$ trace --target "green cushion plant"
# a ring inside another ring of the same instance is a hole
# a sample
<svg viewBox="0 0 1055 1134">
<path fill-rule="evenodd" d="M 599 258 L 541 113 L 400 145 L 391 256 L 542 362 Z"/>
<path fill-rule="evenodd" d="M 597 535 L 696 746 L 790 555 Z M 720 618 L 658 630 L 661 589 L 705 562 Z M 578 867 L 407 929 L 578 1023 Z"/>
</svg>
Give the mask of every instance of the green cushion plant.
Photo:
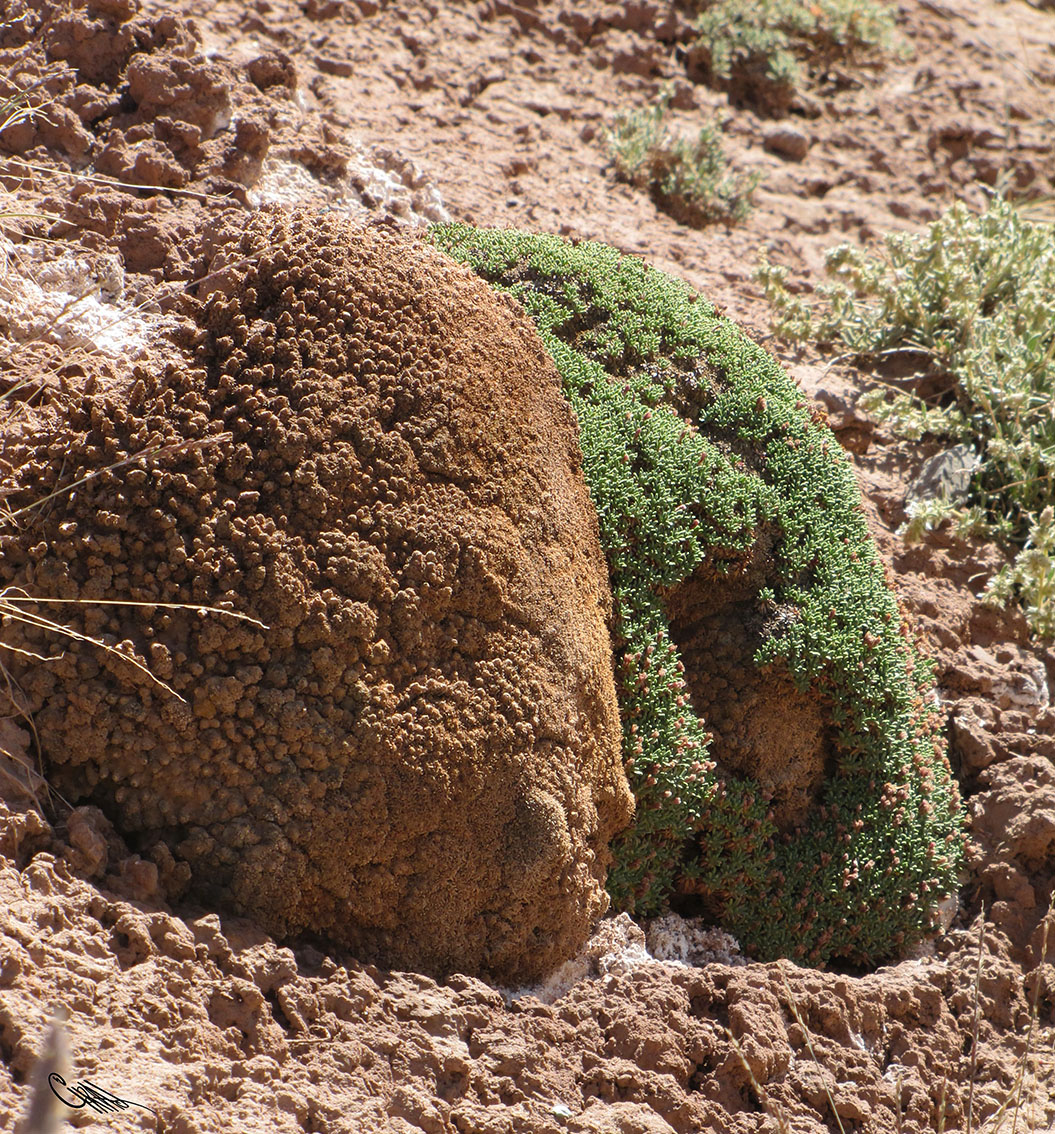
<svg viewBox="0 0 1055 1134">
<path fill-rule="evenodd" d="M 597 509 L 615 604 L 613 639 L 627 772 L 638 802 L 634 825 L 617 840 L 608 884 L 614 906 L 646 917 L 679 902 L 703 902 L 754 956 L 872 965 L 919 940 L 933 928 L 935 902 L 954 890 L 963 844 L 961 808 L 939 738 L 940 716 L 929 694 L 930 672 L 910 638 L 866 527 L 856 483 L 844 452 L 775 361 L 687 286 L 601 244 L 447 224 L 431 230 L 435 244 L 522 303 L 554 360 L 579 423 L 586 477 Z M 762 628 L 753 662 L 764 674 L 785 675 L 824 708 L 834 757 L 803 821 L 780 829 L 770 800 L 752 779 L 717 767 L 707 723 L 693 710 L 667 603 L 689 578 L 711 580 L 716 588 L 750 576 L 761 547 L 766 571 L 749 602 Z"/>
</svg>

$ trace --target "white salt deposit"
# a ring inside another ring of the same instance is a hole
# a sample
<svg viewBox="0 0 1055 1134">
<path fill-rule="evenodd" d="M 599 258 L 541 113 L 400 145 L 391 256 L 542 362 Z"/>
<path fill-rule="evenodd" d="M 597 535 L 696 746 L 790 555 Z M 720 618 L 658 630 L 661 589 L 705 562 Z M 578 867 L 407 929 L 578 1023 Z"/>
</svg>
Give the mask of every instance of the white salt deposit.
<svg viewBox="0 0 1055 1134">
<path fill-rule="evenodd" d="M 116 359 L 133 360 L 146 355 L 164 322 L 161 316 L 144 311 L 124 298 L 124 268 L 117 254 L 80 255 L 64 249 L 56 258 L 53 245 L 17 245 L 0 237 L 0 350 L 29 342 L 53 343 L 74 355 L 78 351 Z"/>
<path fill-rule="evenodd" d="M 342 177 L 331 182 L 318 179 L 302 164 L 288 159 L 269 157 L 264 161 L 260 177 L 247 197 L 254 208 L 271 203 L 285 205 L 324 206 L 362 220 L 372 214 L 392 216 L 415 228 L 451 220 L 436 187 L 416 163 L 387 148 L 377 147 L 371 151 L 359 150 Z"/>
<path fill-rule="evenodd" d="M 673 913 L 646 923 L 644 929 L 624 912 L 601 922 L 593 935 L 574 958 L 567 961 L 537 985 L 503 991 L 509 1001 L 529 996 L 547 1004 L 553 1004 L 582 981 L 603 979 L 628 973 L 648 965 L 700 966 L 712 963 L 735 965 L 747 964 L 734 937 L 698 919 L 685 919 Z"/>
</svg>

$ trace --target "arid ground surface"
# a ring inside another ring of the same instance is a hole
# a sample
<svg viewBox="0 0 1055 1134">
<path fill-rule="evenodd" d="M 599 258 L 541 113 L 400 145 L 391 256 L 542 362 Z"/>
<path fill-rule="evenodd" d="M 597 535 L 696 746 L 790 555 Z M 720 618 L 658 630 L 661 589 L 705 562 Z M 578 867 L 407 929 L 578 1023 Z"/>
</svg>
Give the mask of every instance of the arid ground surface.
<svg viewBox="0 0 1055 1134">
<path fill-rule="evenodd" d="M 251 923 L 167 900 L 178 865 L 133 856 L 98 811 L 47 804 L 42 815 L 6 775 L 0 823 L 0 1129 L 47 1129 L 23 1124 L 36 1076 L 52 1068 L 151 1107 L 104 1116 L 57 1107 L 79 1129 L 194 1131 L 604 1132 L 951 1130 L 1055 1125 L 1055 916 L 1048 913 L 1055 876 L 1055 650 L 1031 640 L 1023 617 L 977 601 L 1001 553 L 936 532 L 911 547 L 899 536 L 908 488 L 939 444 L 898 442 L 855 406 L 877 376 L 769 336 L 767 306 L 751 274 L 763 249 L 804 293 L 822 282 L 824 249 L 921 226 L 958 198 L 978 207 L 994 183 L 1042 199 L 1055 183 L 1055 14 L 1016 0 L 906 0 L 898 7 L 902 54 L 878 69 L 841 66 L 775 121 L 685 77 L 686 14 L 665 4 L 487 0 L 455 4 L 345 0 L 92 1 L 71 11 L 48 0 L 13 0 L 0 27 L 0 70 L 9 86 L 47 91 L 47 116 L 0 133 L 3 213 L 34 212 L 45 219 L 8 220 L 8 275 L 0 289 L 3 383 L 41 372 L 72 385 L 90 373 L 120 386 L 131 363 L 163 364 L 156 333 L 203 269 L 187 237 L 210 214 L 285 202 L 414 225 L 450 218 L 602 240 L 689 281 L 774 352 L 822 408 L 854 459 L 875 537 L 936 666 L 953 764 L 969 809 L 971 850 L 949 930 L 914 956 L 873 973 L 841 974 L 743 962 L 732 942 L 691 923 L 606 921 L 581 959 L 546 985 L 519 991 L 377 969 L 318 942 L 277 944 Z M 674 83 L 674 123 L 688 132 L 717 113 L 733 165 L 764 175 L 746 222 L 697 230 L 678 225 L 638 190 L 616 182 L 601 138 L 616 113 L 650 103 L 664 82 Z M 67 1011 L 66 1054 L 43 1055 L 52 1009 Z M 91 281 L 97 296 L 71 316 L 65 305 Z M 4 748 L 17 753 L 29 734 L 5 723 Z"/>
</svg>

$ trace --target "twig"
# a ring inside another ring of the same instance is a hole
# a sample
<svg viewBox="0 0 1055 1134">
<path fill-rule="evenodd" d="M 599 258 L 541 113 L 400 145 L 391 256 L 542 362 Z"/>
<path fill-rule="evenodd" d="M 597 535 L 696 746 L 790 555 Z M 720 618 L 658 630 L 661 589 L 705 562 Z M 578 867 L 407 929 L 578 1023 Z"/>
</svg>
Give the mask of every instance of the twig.
<svg viewBox="0 0 1055 1134">
<path fill-rule="evenodd" d="M 967 1134 L 973 1134 L 973 1114 L 975 1082 L 978 1056 L 978 1038 L 980 1023 L 980 981 L 984 942 L 985 912 L 983 906 L 979 918 L 979 931 L 976 966 L 973 988 L 974 1008 L 972 1031 L 972 1051 L 969 1078 L 967 1118 Z"/>
</svg>

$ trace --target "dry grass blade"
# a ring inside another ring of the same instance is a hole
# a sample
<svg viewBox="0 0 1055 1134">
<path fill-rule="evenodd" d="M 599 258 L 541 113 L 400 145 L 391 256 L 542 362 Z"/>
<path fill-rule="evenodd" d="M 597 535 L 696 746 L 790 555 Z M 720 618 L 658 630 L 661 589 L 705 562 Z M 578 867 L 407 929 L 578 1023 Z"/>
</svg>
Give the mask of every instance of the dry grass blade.
<svg viewBox="0 0 1055 1134">
<path fill-rule="evenodd" d="M 48 1077 L 56 1073 L 65 1079 L 71 1076 L 69 1044 L 65 1026 L 68 1015 L 66 1009 L 60 1006 L 54 1009 L 47 1036 L 31 1077 L 29 1100 L 23 1120 L 17 1129 L 17 1134 L 56 1134 L 66 1126 L 58 1096 L 51 1090 Z"/>
<path fill-rule="evenodd" d="M 49 598 L 12 594 L 8 587 L 0 593 L 0 627 L 9 620 L 69 637 L 74 640 L 91 644 L 130 664 L 175 698 L 185 703 L 185 699 L 163 681 L 155 676 L 142 662 L 99 638 L 84 634 L 68 626 L 23 609 L 19 604 L 66 603 L 77 605 L 106 605 L 174 609 L 192 609 L 200 612 L 224 615 L 246 621 L 265 629 L 267 624 L 239 612 L 195 604 L 169 603 L 153 603 L 113 600 L 88 600 Z M 0 648 L 43 662 L 57 659 L 40 656 L 29 651 L 0 642 Z"/>
<path fill-rule="evenodd" d="M 985 912 L 983 908 L 979 916 L 979 927 L 976 966 L 973 987 L 972 1049 L 969 1076 L 967 1115 L 967 1134 L 972 1134 L 974 1118 L 974 1098 L 979 1044 L 978 1040 L 980 1024 L 980 983 L 984 944 Z"/>
<path fill-rule="evenodd" d="M 269 629 L 267 624 L 245 613 L 224 608 L 195 603 L 186 603 L 154 602 L 131 600 L 111 600 L 52 598 L 35 596 L 25 594 L 17 596 L 10 595 L 10 589 L 6 592 L 0 592 L 0 601 L 14 603 L 22 602 L 29 604 L 59 604 L 139 607 L 153 609 L 180 609 L 195 610 L 202 614 L 209 613 L 225 615 L 248 622 L 263 629 Z"/>
<path fill-rule="evenodd" d="M 1032 223 L 1043 224 L 1055 224 L 1055 196 L 1048 195 L 1035 198 L 1028 201 L 1015 202 L 1014 207 L 1017 213 L 1024 219 Z"/>
<path fill-rule="evenodd" d="M 47 120 L 44 112 L 53 100 L 46 99 L 34 104 L 32 97 L 35 91 L 43 87 L 49 76 L 45 75 L 35 83 L 16 91 L 0 100 L 0 133 L 13 126 L 39 118 Z"/>
<path fill-rule="evenodd" d="M 153 675 L 143 663 L 98 638 L 83 634 L 73 628 L 10 606 L 5 599 L 0 598 L 0 627 L 9 620 L 20 622 L 25 625 L 49 631 L 66 636 L 74 640 L 93 645 L 128 663 L 140 671 L 153 682 L 181 701 L 186 701 L 163 681 Z M 22 648 L 12 646 L 5 643 L 2 648 L 20 656 L 44 663 L 52 659 Z"/>
<path fill-rule="evenodd" d="M 786 974 L 782 972 L 781 974 L 789 1009 L 803 1033 L 808 1051 L 812 1059 L 818 1066 L 823 1066 L 818 1058 L 812 1043 L 811 1034 L 795 1002 Z M 836 1108 L 835 1100 L 825 1080 L 824 1090 L 833 1116 L 841 1134 L 846 1134 L 842 1120 Z"/>
<path fill-rule="evenodd" d="M 57 221 L 62 219 L 54 214 L 41 213 L 37 211 L 28 211 L 4 210 L 0 215 L 0 220 L 6 221 L 12 219 L 25 219 Z"/>
<path fill-rule="evenodd" d="M 50 177 L 61 176 L 77 180 L 113 187 L 153 193 L 162 193 L 189 197 L 204 202 L 217 202 L 230 203 L 233 197 L 209 193 L 202 190 L 190 190 L 171 187 L 127 182 L 114 178 L 98 175 L 88 174 L 81 171 L 70 171 L 40 165 L 20 159 L 9 159 L 9 164 L 14 163 L 23 168 L 32 172 L 45 174 Z M 15 177 L 21 175 L 11 169 L 3 171 L 5 177 Z"/>
<path fill-rule="evenodd" d="M 941 1092 L 939 1100 L 939 1111 L 938 1134 L 944 1134 L 946 1125 L 947 1113 L 947 1094 L 949 1082 L 947 1075 L 943 1077 Z"/>
<path fill-rule="evenodd" d="M 766 1112 L 776 1121 L 779 1134 L 791 1134 L 791 1129 L 786 1116 L 780 1108 L 769 1097 L 763 1086 L 757 1080 L 738 1041 L 728 1027 L 725 1030 L 737 1056 L 747 1075 L 751 1086 Z"/>
</svg>

